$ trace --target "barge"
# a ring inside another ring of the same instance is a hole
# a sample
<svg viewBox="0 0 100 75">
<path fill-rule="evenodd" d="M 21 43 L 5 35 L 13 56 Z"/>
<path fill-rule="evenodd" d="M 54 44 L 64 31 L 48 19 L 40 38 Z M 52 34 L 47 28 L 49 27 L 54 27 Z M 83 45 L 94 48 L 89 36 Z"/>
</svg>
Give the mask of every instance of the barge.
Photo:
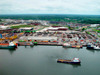
<svg viewBox="0 0 100 75">
<path fill-rule="evenodd" d="M 80 64 L 82 62 L 78 59 L 80 58 L 74 58 L 71 60 L 59 59 L 57 61 L 58 63 L 62 63 L 75 64 Z"/>
</svg>

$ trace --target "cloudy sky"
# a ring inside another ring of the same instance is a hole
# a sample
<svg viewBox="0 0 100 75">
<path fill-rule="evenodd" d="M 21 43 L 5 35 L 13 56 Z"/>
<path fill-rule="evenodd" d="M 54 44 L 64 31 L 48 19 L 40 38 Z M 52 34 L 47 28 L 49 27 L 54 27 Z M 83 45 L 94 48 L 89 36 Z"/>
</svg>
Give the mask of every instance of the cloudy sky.
<svg viewBox="0 0 100 75">
<path fill-rule="evenodd" d="M 88 14 L 92 15 L 90 14 L 100 15 L 100 0 L 0 0 L 0 14 Z"/>
</svg>

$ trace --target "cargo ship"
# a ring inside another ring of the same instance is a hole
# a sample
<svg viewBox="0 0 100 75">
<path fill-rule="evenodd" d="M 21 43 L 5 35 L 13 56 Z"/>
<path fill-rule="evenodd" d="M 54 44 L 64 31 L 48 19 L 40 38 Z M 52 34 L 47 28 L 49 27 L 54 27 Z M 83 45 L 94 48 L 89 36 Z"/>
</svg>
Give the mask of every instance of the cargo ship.
<svg viewBox="0 0 100 75">
<path fill-rule="evenodd" d="M 15 43 L 11 42 L 9 43 L 0 43 L 0 49 L 16 49 L 17 48 L 17 44 Z"/>
</svg>

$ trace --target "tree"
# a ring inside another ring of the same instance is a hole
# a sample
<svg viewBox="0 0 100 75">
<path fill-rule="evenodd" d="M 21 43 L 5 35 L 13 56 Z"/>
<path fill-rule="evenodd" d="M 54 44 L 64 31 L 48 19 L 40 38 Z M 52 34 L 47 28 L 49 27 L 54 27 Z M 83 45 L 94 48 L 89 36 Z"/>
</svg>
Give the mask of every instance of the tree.
<svg viewBox="0 0 100 75">
<path fill-rule="evenodd" d="M 2 21 L 0 18 L 0 23 Z"/>
<path fill-rule="evenodd" d="M 87 30 L 84 28 L 82 28 L 82 31 Z"/>
</svg>

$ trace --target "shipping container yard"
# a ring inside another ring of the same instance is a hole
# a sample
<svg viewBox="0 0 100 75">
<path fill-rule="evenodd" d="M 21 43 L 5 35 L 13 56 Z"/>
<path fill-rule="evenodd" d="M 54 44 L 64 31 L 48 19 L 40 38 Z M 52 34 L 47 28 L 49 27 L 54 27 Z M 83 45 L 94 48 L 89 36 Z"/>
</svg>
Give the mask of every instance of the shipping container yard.
<svg viewBox="0 0 100 75">
<path fill-rule="evenodd" d="M 96 39 L 97 39 L 96 37 L 85 32 L 82 32 L 74 30 L 69 30 L 68 27 L 54 26 L 42 27 L 44 26 L 38 26 L 34 27 L 28 27 L 16 29 L 7 29 L 2 32 L 1 33 L 0 43 L 5 43 L 14 42 L 18 44 L 18 46 L 30 46 L 35 45 L 33 46 L 38 45 L 52 45 L 67 47 L 68 44 L 68 47 L 75 48 L 82 48 L 84 46 L 86 47 L 88 44 L 89 43 L 95 44 L 99 46 L 99 44 Z"/>
</svg>

